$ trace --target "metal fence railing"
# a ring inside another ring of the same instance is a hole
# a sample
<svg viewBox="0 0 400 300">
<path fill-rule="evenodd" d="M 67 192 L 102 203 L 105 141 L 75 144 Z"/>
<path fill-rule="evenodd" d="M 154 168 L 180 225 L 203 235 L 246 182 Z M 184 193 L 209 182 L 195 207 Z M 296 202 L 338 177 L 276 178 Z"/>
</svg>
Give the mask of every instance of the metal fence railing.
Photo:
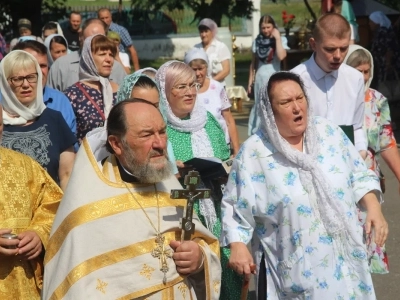
<svg viewBox="0 0 400 300">
<path fill-rule="evenodd" d="M 150 26 L 157 22 L 169 22 L 174 24 L 174 33 L 181 34 L 197 34 L 198 32 L 197 25 L 198 21 L 194 19 L 194 12 L 190 9 L 181 10 L 175 9 L 173 10 L 164 10 L 157 12 L 148 11 L 145 18 L 149 25 Z M 226 27 L 230 27 L 232 32 L 239 33 L 247 33 L 247 23 L 245 18 L 239 18 L 229 19 L 226 17 L 222 17 L 221 26 Z M 90 5 L 82 5 L 80 6 L 68 7 L 67 12 L 76 11 L 81 12 L 83 18 L 90 17 L 94 17 L 97 10 L 106 6 Z M 123 9 L 124 18 L 129 17 L 131 22 L 133 22 L 135 18 L 133 17 L 132 10 L 129 6 L 125 6 Z M 118 5 L 108 5 L 107 7 L 113 12 L 118 19 Z M 133 35 L 150 35 L 153 33 L 146 30 L 141 34 L 136 33 Z M 124 20 L 114 20 L 115 21 L 124 25 Z M 143 19 L 142 22 L 146 22 Z"/>
</svg>

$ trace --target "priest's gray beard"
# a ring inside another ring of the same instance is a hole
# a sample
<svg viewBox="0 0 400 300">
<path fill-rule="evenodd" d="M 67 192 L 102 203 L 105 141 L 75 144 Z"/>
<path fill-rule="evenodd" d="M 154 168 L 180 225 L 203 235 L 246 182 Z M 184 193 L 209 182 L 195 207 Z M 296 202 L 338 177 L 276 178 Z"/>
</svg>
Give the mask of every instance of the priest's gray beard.
<svg viewBox="0 0 400 300">
<path fill-rule="evenodd" d="M 163 151 L 164 155 L 164 159 L 162 159 L 162 162 L 154 163 L 150 162 L 150 158 L 154 155 L 160 155 L 160 153 L 154 150 L 149 153 L 146 161 L 138 161 L 133 150 L 128 145 L 125 140 L 122 140 L 122 145 L 124 152 L 124 158 L 126 166 L 124 166 L 128 171 L 142 183 L 156 183 L 162 181 L 172 175 L 172 167 L 171 163 L 168 159 L 166 151 Z"/>
</svg>

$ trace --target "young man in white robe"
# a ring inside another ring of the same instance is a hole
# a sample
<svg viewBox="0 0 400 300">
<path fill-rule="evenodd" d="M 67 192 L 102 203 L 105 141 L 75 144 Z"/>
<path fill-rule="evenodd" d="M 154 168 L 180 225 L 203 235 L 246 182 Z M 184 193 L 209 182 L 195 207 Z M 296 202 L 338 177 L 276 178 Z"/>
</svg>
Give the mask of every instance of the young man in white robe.
<svg viewBox="0 0 400 300">
<path fill-rule="evenodd" d="M 194 216 L 195 230 L 191 241 L 180 242 L 181 231 L 178 224 L 186 206 L 186 199 L 170 200 L 170 190 L 181 187 L 171 171 L 166 152 L 166 126 L 158 109 L 151 103 L 141 99 L 130 99 L 118 103 L 111 111 L 108 119 L 107 132 L 103 128 L 90 132 L 85 139 L 77 155 L 76 162 L 68 186 L 54 222 L 46 254 L 43 299 L 219 299 L 220 275 L 219 246 L 217 239 Z"/>
<path fill-rule="evenodd" d="M 367 140 L 362 127 L 364 120 L 364 84 L 361 73 L 345 64 L 343 62 L 348 50 L 350 42 L 350 26 L 346 19 L 339 14 L 332 13 L 321 16 L 317 21 L 313 33 L 313 37 L 310 38 L 310 45 L 314 52 L 310 59 L 295 67 L 290 71 L 299 74 L 305 85 L 307 94 L 313 111 L 313 115 L 323 117 L 333 122 L 344 130 L 362 156 L 366 158 Z"/>
</svg>

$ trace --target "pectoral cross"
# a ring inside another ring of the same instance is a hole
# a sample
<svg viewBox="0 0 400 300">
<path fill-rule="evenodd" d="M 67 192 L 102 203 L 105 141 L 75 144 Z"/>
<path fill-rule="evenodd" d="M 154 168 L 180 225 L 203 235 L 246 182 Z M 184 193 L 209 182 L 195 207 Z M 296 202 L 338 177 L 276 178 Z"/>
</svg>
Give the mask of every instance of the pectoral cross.
<svg viewBox="0 0 400 300">
<path fill-rule="evenodd" d="M 195 225 L 192 221 L 193 217 L 193 210 L 194 200 L 199 199 L 210 198 L 210 189 L 196 189 L 200 179 L 199 173 L 196 171 L 190 171 L 185 177 L 184 181 L 184 185 L 186 185 L 186 189 L 172 190 L 171 191 L 170 199 L 187 199 L 187 205 L 185 211 L 185 216 L 181 220 L 181 225 L 182 233 L 181 240 L 191 240 L 191 236 L 195 231 Z"/>
<path fill-rule="evenodd" d="M 158 258 L 160 262 L 160 271 L 164 272 L 163 283 L 166 284 L 167 278 L 167 273 L 169 270 L 168 264 L 167 262 L 167 258 L 172 258 L 172 253 L 171 249 L 166 249 L 165 246 L 165 237 L 161 234 L 157 234 L 155 241 L 157 245 L 155 249 L 152 250 L 151 254 L 154 258 Z"/>
</svg>

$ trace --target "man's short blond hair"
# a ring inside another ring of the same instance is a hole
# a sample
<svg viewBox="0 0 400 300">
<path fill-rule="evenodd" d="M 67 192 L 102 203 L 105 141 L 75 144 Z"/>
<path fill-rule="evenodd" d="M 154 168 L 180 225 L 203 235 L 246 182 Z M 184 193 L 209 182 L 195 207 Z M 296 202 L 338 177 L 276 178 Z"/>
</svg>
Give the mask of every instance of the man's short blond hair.
<svg viewBox="0 0 400 300">
<path fill-rule="evenodd" d="M 329 13 L 320 17 L 317 21 L 315 27 L 313 31 L 313 38 L 317 41 L 321 41 L 323 37 L 331 38 L 335 37 L 339 39 L 343 39 L 348 37 L 350 40 L 351 31 L 349 22 L 341 15 L 336 13 Z"/>
</svg>

